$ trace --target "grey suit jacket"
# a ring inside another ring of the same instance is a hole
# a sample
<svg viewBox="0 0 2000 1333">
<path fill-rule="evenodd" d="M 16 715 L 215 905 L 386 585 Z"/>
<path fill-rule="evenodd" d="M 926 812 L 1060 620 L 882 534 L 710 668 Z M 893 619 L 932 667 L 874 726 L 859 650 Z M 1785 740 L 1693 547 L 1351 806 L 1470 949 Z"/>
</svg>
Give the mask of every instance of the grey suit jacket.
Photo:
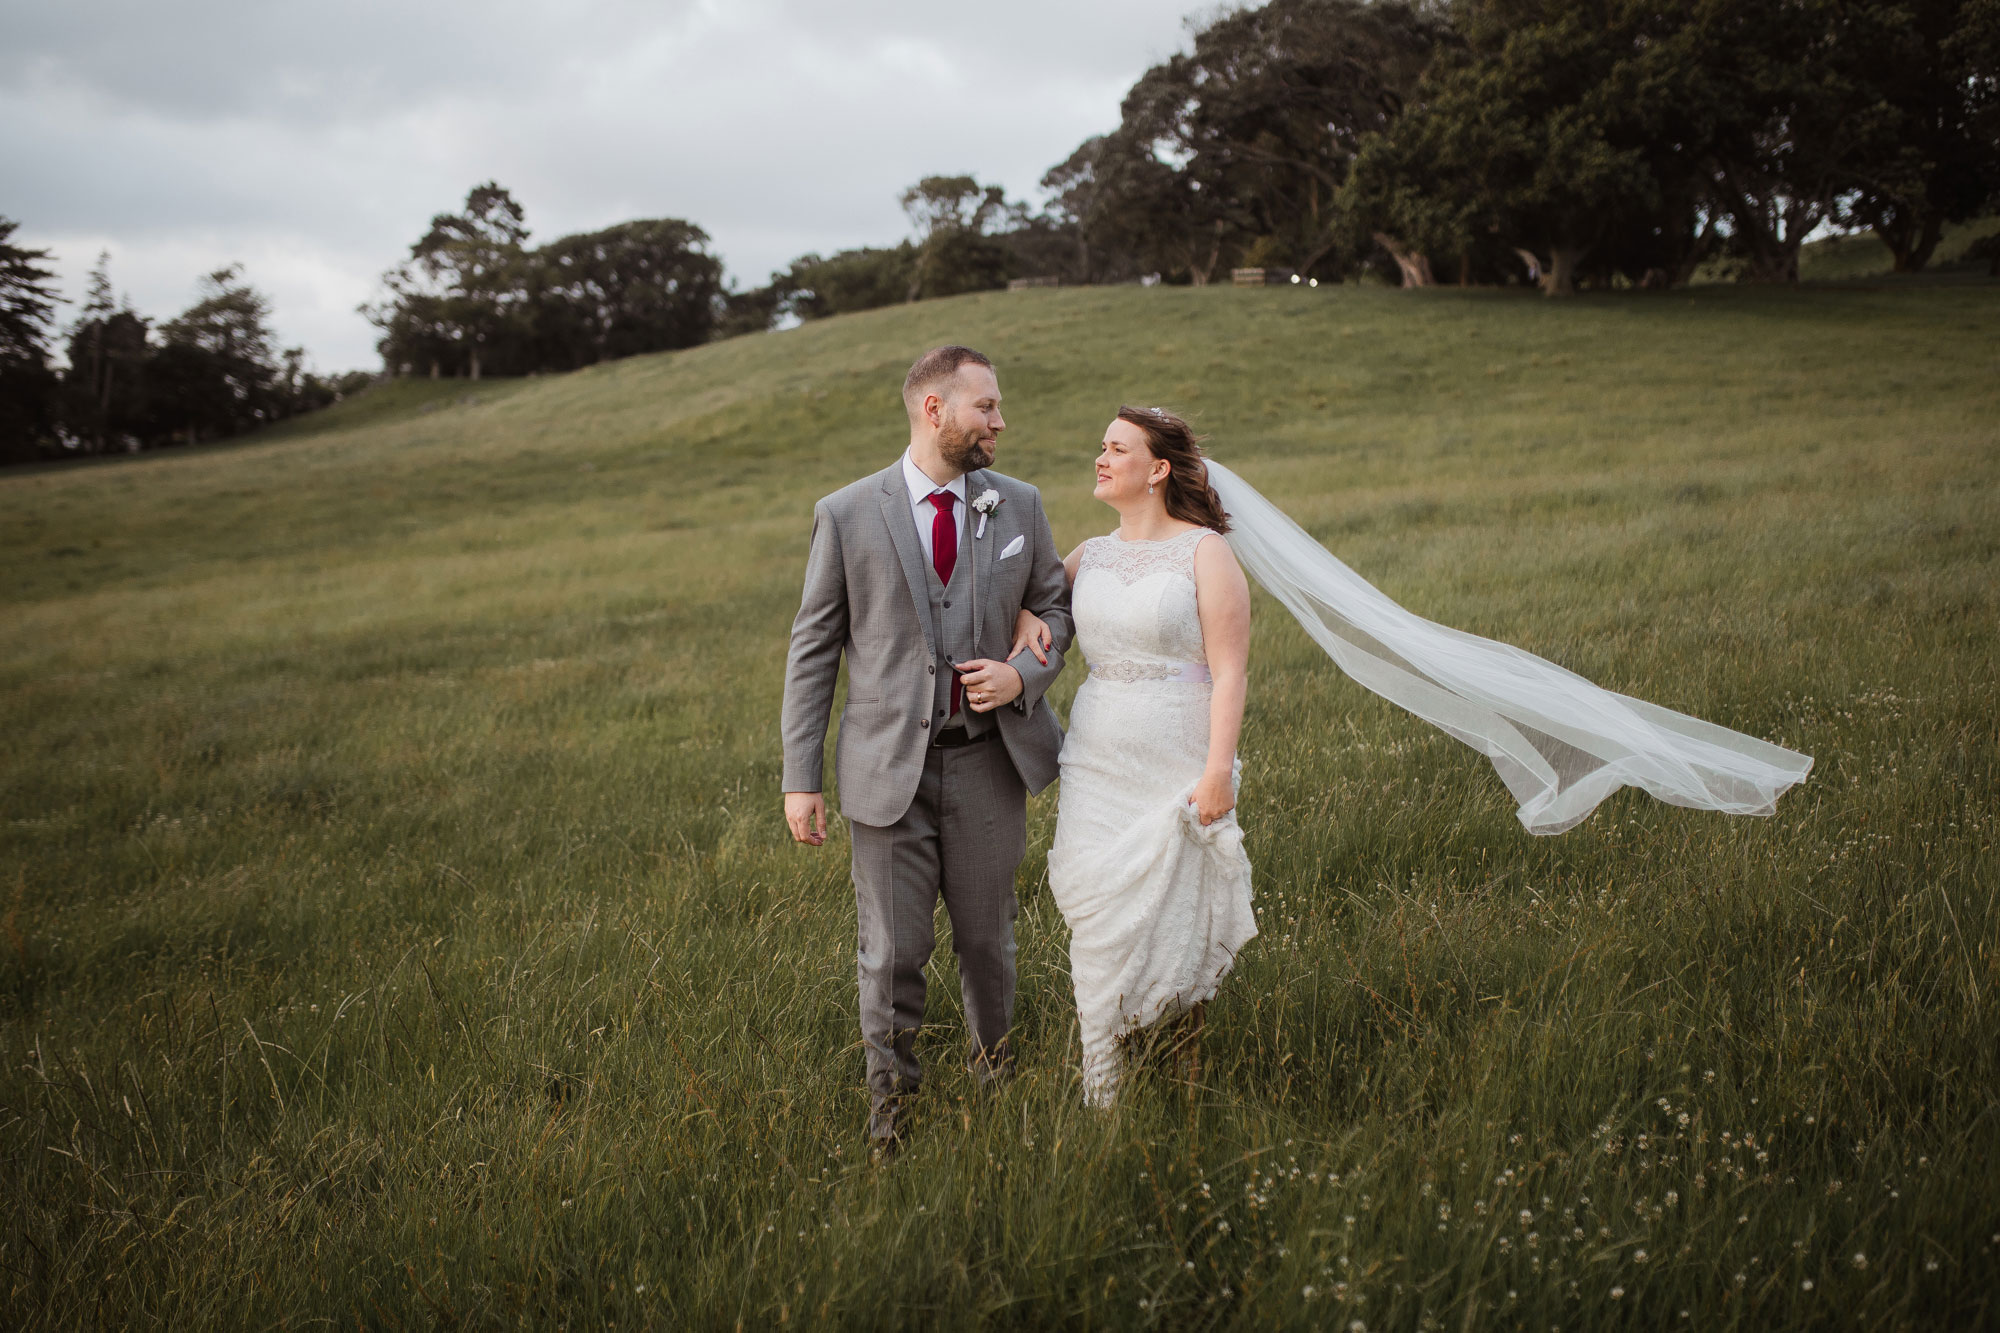
<svg viewBox="0 0 2000 1333">
<path fill-rule="evenodd" d="M 840 726 L 836 763 L 842 814 L 865 825 L 886 826 L 900 820 L 914 796 L 930 741 L 936 640 L 926 583 L 928 573 L 899 461 L 817 502 L 802 603 L 792 629 L 783 701 L 784 791 L 821 791 L 824 742 L 842 653 L 848 660 L 849 686 Z M 1012 661 L 1025 685 L 1019 700 L 993 713 L 1009 758 L 1031 791 L 1039 791 L 1056 778 L 1062 729 L 1043 696 L 1062 668 L 1073 634 L 1065 572 L 1035 487 L 983 468 L 967 475 L 969 500 L 991 487 L 1003 498 L 982 536 L 961 546 L 960 559 L 972 557 L 977 619 L 977 656 L 999 659 L 1008 652 L 1018 611 L 1024 607 L 1048 622 L 1056 642 L 1045 666 L 1026 651 Z M 1017 536 L 1024 538 L 1021 553 L 1002 561 L 999 553 Z M 975 513 L 967 529 L 968 539 L 979 523 Z"/>
</svg>

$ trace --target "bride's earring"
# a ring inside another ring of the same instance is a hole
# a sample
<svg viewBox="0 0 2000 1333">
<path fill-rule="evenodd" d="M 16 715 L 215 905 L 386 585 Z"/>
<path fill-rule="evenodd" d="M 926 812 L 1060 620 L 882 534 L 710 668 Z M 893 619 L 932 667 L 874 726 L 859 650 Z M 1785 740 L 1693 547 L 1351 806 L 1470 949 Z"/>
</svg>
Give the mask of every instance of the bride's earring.
<svg viewBox="0 0 2000 1333">
<path fill-rule="evenodd" d="M 1155 493 L 1155 487 L 1153 483 L 1149 482 L 1148 487 L 1148 494 L 1150 495 Z"/>
</svg>

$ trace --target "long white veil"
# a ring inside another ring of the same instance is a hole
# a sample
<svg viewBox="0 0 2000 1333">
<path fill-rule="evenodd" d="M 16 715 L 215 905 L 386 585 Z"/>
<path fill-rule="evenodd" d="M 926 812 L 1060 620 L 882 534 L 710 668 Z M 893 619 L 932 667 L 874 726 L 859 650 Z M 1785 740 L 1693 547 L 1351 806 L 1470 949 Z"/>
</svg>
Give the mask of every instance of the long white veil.
<svg viewBox="0 0 2000 1333">
<path fill-rule="evenodd" d="M 1623 785 L 1636 786 L 1671 804 L 1732 814 L 1771 815 L 1778 797 L 1810 772 L 1812 757 L 1608 690 L 1524 650 L 1445 627 L 1410 613 L 1365 581 L 1231 470 L 1209 460 L 1208 477 L 1231 520 L 1230 546 L 1245 569 L 1288 610 L 1344 671 L 1357 682 L 1486 754 L 1518 803 L 1520 823 L 1532 834 L 1560 834 L 1588 816 L 1599 802 Z"/>
</svg>

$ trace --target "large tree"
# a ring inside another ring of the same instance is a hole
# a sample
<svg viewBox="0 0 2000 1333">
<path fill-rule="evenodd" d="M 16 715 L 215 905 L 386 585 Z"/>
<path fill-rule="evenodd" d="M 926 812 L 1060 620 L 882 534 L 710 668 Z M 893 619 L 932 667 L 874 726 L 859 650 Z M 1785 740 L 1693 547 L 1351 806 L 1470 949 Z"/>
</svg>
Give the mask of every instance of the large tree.
<svg viewBox="0 0 2000 1333">
<path fill-rule="evenodd" d="M 1357 226 L 1371 232 L 1396 256 L 1408 282 L 1424 282 L 1433 256 L 1456 258 L 1462 267 L 1497 248 L 1522 255 L 1530 273 L 1551 296 L 1573 292 L 1580 280 L 1606 281 L 1617 272 L 1636 282 L 1682 282 L 1718 241 L 1714 211 L 1706 207 L 1697 149 L 1711 135 L 1712 101 L 1683 8 L 1618 0 L 1466 0 L 1453 10 L 1463 45 L 1446 51 L 1429 71 L 1405 115 L 1362 147 L 1344 200 Z"/>
<path fill-rule="evenodd" d="M 384 275 L 385 293 L 361 311 L 383 332 L 378 345 L 389 373 L 463 377 L 572 369 L 603 360 L 694 345 L 708 339 L 727 312 L 738 326 L 759 301 L 725 296 L 721 263 L 709 250 L 709 237 L 691 222 L 672 218 L 644 219 L 558 239 L 537 249 L 528 248 L 524 211 L 505 188 L 490 182 L 472 189 L 461 212 L 437 215 L 406 261 Z"/>
<path fill-rule="evenodd" d="M 1996 62 L 1980 34 L 1993 19 L 1995 0 L 1705 0 L 1689 5 L 1692 61 L 1701 71 L 1699 106 L 1707 116 L 1700 154 L 1710 198 L 1724 220 L 1729 251 L 1747 281 L 1797 281 L 1799 249 L 1807 237 L 1827 221 L 1873 224 L 1905 271 L 1925 265 L 1946 221 L 1974 215 L 2000 181 L 2000 128 L 1995 125 Z"/>
<path fill-rule="evenodd" d="M 1234 223 L 1251 236 L 1256 258 L 1306 272 L 1350 238 L 1339 224 L 1335 199 L 1361 144 L 1394 122 L 1447 32 L 1440 23 L 1406 4 L 1343 0 L 1274 0 L 1263 7 L 1227 12 L 1196 36 L 1192 54 L 1166 67 L 1181 103 L 1155 102 L 1152 111 L 1169 132 L 1165 141 L 1235 211 Z"/>
<path fill-rule="evenodd" d="M 242 279 L 240 267 L 232 264 L 203 277 L 199 301 L 160 329 L 161 345 L 149 360 L 148 373 L 154 434 L 163 441 L 199 442 L 230 436 L 280 418 L 286 411 L 279 384 L 281 371 L 268 322 L 269 300 Z"/>
<path fill-rule="evenodd" d="M 1011 275 L 1011 253 L 992 234 L 1025 221 L 1025 209 L 1007 204 L 1001 186 L 982 185 L 971 175 L 926 177 L 904 191 L 899 200 L 915 231 L 916 261 L 907 298 L 912 300 L 941 297 L 1004 286 Z"/>
<path fill-rule="evenodd" d="M 723 291 L 721 262 L 706 251 L 710 238 L 698 227 L 676 218 L 633 221 L 596 232 L 564 237 L 534 252 L 530 263 L 535 368 L 576 367 L 614 358 L 696 345 L 710 337 Z"/>
<path fill-rule="evenodd" d="M 108 271 L 109 253 L 102 251 L 90 274 L 85 300 L 67 340 L 68 369 L 64 379 L 64 415 L 72 446 L 86 453 L 100 453 L 117 443 L 128 447 L 146 431 L 147 361 L 152 352 L 148 322 L 116 296 Z"/>
<path fill-rule="evenodd" d="M 1119 266 L 1204 286 L 1215 274 L 1228 248 L 1244 239 L 1222 192 L 1205 186 L 1199 176 L 1163 160 L 1155 142 L 1132 116 L 1118 131 L 1088 141 L 1046 177 L 1043 185 L 1057 189 L 1058 206 L 1074 217 L 1081 234 L 1094 250 L 1122 257 Z M 1127 98 L 1128 112 L 1143 88 Z"/>
<path fill-rule="evenodd" d="M 1087 251 L 1131 255 L 1140 266 L 1195 283 L 1208 282 L 1225 263 L 1241 258 L 1298 269 L 1336 272 L 1356 262 L 1335 203 L 1352 159 L 1366 138 L 1394 120 L 1445 32 L 1441 23 L 1413 5 L 1358 0 L 1275 0 L 1259 8 L 1226 11 L 1196 34 L 1192 48 L 1145 72 L 1124 100 L 1118 130 L 1087 142 L 1043 180 L 1063 214 L 1079 224 Z"/>
<path fill-rule="evenodd" d="M 32 459 L 54 431 L 57 381 L 48 363 L 50 324 L 59 297 L 54 286 L 54 271 L 46 266 L 51 257 L 49 250 L 23 248 L 11 242 L 19 223 L 0 216 L 0 462 Z"/>
<path fill-rule="evenodd" d="M 838 252 L 825 258 L 814 252 L 797 258 L 784 272 L 773 274 L 774 308 L 781 314 L 804 320 L 873 309 L 909 301 L 913 288 L 919 288 L 917 246 L 907 241 L 890 248 L 865 247 Z"/>
<path fill-rule="evenodd" d="M 1725 221 L 1728 249 L 1745 281 L 1796 282 L 1800 249 L 1808 235 L 1833 217 L 1857 154 L 1882 135 L 1884 113 L 1858 75 L 1859 47 L 1846 19 L 1879 3 L 1875 0 L 1849 5 L 1842 0 L 1717 0 L 1692 5 L 1690 57 L 1706 74 L 1708 124 L 1701 155 L 1709 196 Z"/>
<path fill-rule="evenodd" d="M 1872 133 L 1843 177 L 1851 192 L 1843 201 L 1842 220 L 1870 227 L 1890 249 L 1896 272 L 1917 272 L 1927 265 L 1948 223 L 1967 220 L 1986 208 L 2000 189 L 2000 0 L 1904 0 L 1897 4 L 1850 5 L 1848 16 L 1861 79 L 1880 96 L 1869 110 Z"/>
<path fill-rule="evenodd" d="M 98 453 L 114 447 L 129 448 L 144 438 L 150 423 L 149 393 L 153 376 L 150 360 L 154 353 L 149 322 L 126 304 L 88 311 L 72 328 L 67 341 L 68 367 L 64 377 L 63 413 L 72 446 L 84 453 Z"/>
<path fill-rule="evenodd" d="M 1111 213 L 1099 159 L 1106 141 L 1102 135 L 1086 139 L 1065 161 L 1049 169 L 1039 183 L 1048 198 L 1045 212 L 1066 238 L 1071 252 L 1061 260 L 1061 267 L 1073 282 L 1120 282 L 1138 275 L 1137 264 L 1129 247 L 1112 244 L 1105 223 Z"/>
<path fill-rule="evenodd" d="M 390 298 L 362 311 L 385 332 L 380 345 L 387 365 L 477 378 L 488 372 L 524 372 L 531 317 L 526 271 L 528 230 L 523 209 L 504 187 L 489 181 L 471 189 L 461 212 L 434 215 L 427 233 L 413 245 L 409 258 L 383 276 Z"/>
<path fill-rule="evenodd" d="M 1958 41 L 1967 14 L 1995 0 L 1692 0 L 1458 0 L 1452 18 L 1464 45 L 1433 65 L 1407 114 L 1363 148 L 1346 196 L 1357 218 L 1369 221 L 1400 258 L 1500 240 L 1521 253 L 1552 294 L 1619 275 L 1635 282 L 1672 284 L 1719 250 L 1751 281 L 1796 281 L 1799 248 L 1816 227 L 1843 216 L 1874 222 L 1907 267 L 1922 264 L 1942 218 L 1967 215 L 1992 189 L 1981 157 L 1994 147 L 1976 128 L 1992 82 L 1981 83 L 1975 43 Z"/>
</svg>

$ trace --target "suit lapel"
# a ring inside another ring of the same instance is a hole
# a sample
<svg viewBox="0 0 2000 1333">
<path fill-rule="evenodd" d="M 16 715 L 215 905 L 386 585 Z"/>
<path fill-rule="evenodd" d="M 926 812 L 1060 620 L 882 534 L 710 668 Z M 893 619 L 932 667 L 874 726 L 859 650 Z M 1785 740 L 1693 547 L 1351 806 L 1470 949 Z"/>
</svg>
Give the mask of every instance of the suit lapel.
<svg viewBox="0 0 2000 1333">
<path fill-rule="evenodd" d="M 979 656 L 978 629 L 985 617 L 987 607 L 981 598 L 983 590 L 991 586 L 989 577 L 999 536 L 997 507 L 986 519 L 986 535 L 972 541 L 974 582 L 972 590 L 976 612 L 974 617 L 975 635 L 974 655 Z M 967 475 L 967 534 L 970 538 L 980 527 L 979 517 L 971 508 L 971 502 L 990 487 L 983 468 Z"/>
<path fill-rule="evenodd" d="M 899 461 L 885 471 L 878 501 L 915 607 L 917 615 L 933 654 L 937 653 L 938 633 L 932 620 L 927 587 L 927 570 L 907 488 Z"/>
</svg>

